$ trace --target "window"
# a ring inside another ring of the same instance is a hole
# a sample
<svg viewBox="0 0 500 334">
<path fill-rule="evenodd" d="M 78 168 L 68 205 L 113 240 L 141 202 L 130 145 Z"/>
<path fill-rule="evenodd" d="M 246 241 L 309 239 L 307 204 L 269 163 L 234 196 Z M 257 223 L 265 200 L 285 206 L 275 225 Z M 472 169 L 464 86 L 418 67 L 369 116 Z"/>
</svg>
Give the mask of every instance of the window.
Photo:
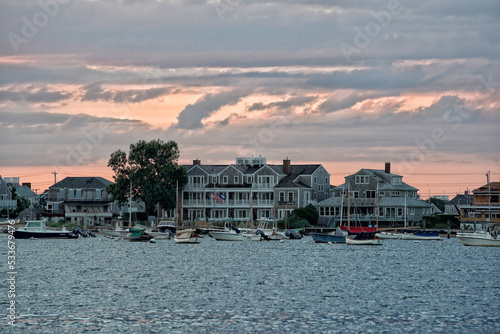
<svg viewBox="0 0 500 334">
<path fill-rule="evenodd" d="M 289 193 L 288 191 L 288 202 L 293 202 L 294 200 L 294 193 L 290 191 Z"/>
<path fill-rule="evenodd" d="M 324 216 L 325 215 L 324 210 L 325 208 L 324 207 L 320 207 L 319 210 L 319 214 L 320 216 Z"/>
<path fill-rule="evenodd" d="M 279 191 L 279 200 L 280 202 L 284 202 L 285 200 L 285 192 L 281 191 L 280 193 Z"/>
<path fill-rule="evenodd" d="M 383 217 L 384 215 L 384 209 L 385 208 L 381 207 L 379 209 L 379 216 Z"/>
<path fill-rule="evenodd" d="M 397 209 L 397 213 L 398 217 L 402 216 L 403 214 L 403 208 L 399 207 Z"/>
<path fill-rule="evenodd" d="M 314 177 L 314 182 L 316 185 L 317 181 L 317 177 Z"/>
<path fill-rule="evenodd" d="M 351 191 L 351 198 L 359 198 L 359 191 Z"/>
<path fill-rule="evenodd" d="M 239 184 L 239 176 L 234 176 L 234 182 L 235 184 Z"/>
<path fill-rule="evenodd" d="M 413 207 L 409 208 L 409 215 L 415 215 L 415 209 L 416 208 Z"/>
<path fill-rule="evenodd" d="M 101 189 L 96 189 L 96 199 L 100 199 L 98 200 L 102 199 L 102 193 Z"/>
<path fill-rule="evenodd" d="M 247 176 L 247 183 L 251 184 L 252 182 L 252 176 Z"/>
<path fill-rule="evenodd" d="M 65 191 L 64 189 L 60 189 L 59 192 L 59 199 L 64 199 L 65 197 Z"/>
<path fill-rule="evenodd" d="M 392 177 L 391 180 L 391 184 L 394 185 L 402 185 L 402 177 Z"/>
<path fill-rule="evenodd" d="M 398 191 L 392 191 L 391 194 L 391 196 L 400 196 L 400 192 Z"/>
<path fill-rule="evenodd" d="M 368 184 L 369 182 L 369 176 L 365 175 L 356 175 L 355 178 L 355 184 Z"/>
<path fill-rule="evenodd" d="M 372 190 L 367 190 L 365 194 L 366 198 L 375 198 L 376 196 L 376 191 Z"/>
<path fill-rule="evenodd" d="M 379 194 L 380 197 L 385 196 L 385 191 L 380 191 Z"/>
<path fill-rule="evenodd" d="M 228 184 L 228 177 L 229 176 L 225 175 L 223 177 L 223 184 Z"/>
<path fill-rule="evenodd" d="M 213 176 L 212 178 L 212 182 L 213 184 L 217 184 L 217 176 Z"/>
<path fill-rule="evenodd" d="M 68 192 L 68 199 L 74 199 L 74 189 L 69 189 Z"/>
</svg>

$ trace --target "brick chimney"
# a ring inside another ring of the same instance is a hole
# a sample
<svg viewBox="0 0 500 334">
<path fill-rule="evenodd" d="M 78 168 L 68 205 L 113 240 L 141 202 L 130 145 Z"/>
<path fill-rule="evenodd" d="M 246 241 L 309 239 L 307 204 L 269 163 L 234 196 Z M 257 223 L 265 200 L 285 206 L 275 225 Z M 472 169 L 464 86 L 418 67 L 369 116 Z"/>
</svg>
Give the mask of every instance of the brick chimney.
<svg viewBox="0 0 500 334">
<path fill-rule="evenodd" d="M 291 172 L 291 162 L 288 158 L 287 156 L 287 158 L 283 160 L 283 172 L 286 174 L 290 174 Z"/>
<path fill-rule="evenodd" d="M 30 190 L 31 188 L 31 182 L 25 182 L 27 183 L 22 183 L 22 186 L 27 186 Z"/>
<path fill-rule="evenodd" d="M 201 165 L 201 160 L 197 159 L 193 160 L 193 165 Z"/>
<path fill-rule="evenodd" d="M 386 173 L 390 174 L 391 172 L 391 164 L 390 162 L 386 162 L 385 165 L 385 173 Z"/>
</svg>

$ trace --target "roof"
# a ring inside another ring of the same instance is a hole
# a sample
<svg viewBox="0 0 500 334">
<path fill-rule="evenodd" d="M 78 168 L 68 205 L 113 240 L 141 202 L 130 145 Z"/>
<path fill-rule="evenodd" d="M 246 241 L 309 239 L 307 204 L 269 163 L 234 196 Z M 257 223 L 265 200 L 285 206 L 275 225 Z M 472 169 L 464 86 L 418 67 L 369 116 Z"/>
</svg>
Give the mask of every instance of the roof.
<svg viewBox="0 0 500 334">
<path fill-rule="evenodd" d="M 283 178 L 274 188 L 289 188 L 294 187 L 292 188 L 298 187 L 311 188 L 298 180 L 297 179 L 298 177 L 304 175 L 310 175 L 314 173 L 321 165 L 291 165 L 291 173 Z"/>
<path fill-rule="evenodd" d="M 379 198 L 379 206 L 384 207 L 405 207 L 405 197 L 401 196 L 395 197 L 388 197 L 384 196 Z M 406 198 L 406 207 L 418 207 L 427 208 L 432 207 L 432 205 L 421 200 L 413 198 Z M 351 207 L 364 206 L 372 206 L 375 199 L 357 198 L 350 199 L 350 203 Z M 342 202 L 342 197 L 331 197 L 318 203 L 317 206 L 340 206 Z M 347 199 L 344 198 L 343 202 L 343 206 L 347 208 Z"/>
<path fill-rule="evenodd" d="M 490 182 L 490 186 L 488 187 L 488 184 L 482 186 L 478 188 L 473 190 L 473 193 L 480 192 L 489 192 L 489 188 L 490 188 L 493 193 L 493 191 L 497 192 L 500 191 L 500 182 Z"/>
<path fill-rule="evenodd" d="M 445 204 L 448 205 L 458 205 L 469 204 L 473 202 L 473 196 L 471 195 L 467 195 L 463 194 L 461 195 L 457 195 L 452 199 Z"/>
<path fill-rule="evenodd" d="M 21 186 L 17 185 L 16 187 L 15 185 L 16 192 L 20 197 L 24 197 L 37 196 L 37 194 L 31 190 L 28 186 Z"/>
<path fill-rule="evenodd" d="M 11 191 L 10 190 L 3 178 L 0 175 L 0 194 L 7 194 L 11 195 Z"/>
<path fill-rule="evenodd" d="M 109 184 L 113 183 L 101 177 L 67 177 L 50 187 L 51 188 L 74 188 L 89 189 L 93 189 L 106 188 Z"/>
<path fill-rule="evenodd" d="M 357 175 L 361 174 L 365 174 L 370 176 L 379 182 L 378 186 L 378 190 L 383 191 L 387 190 L 400 191 L 418 191 L 418 189 L 409 185 L 403 181 L 401 185 L 394 185 L 391 183 L 392 177 L 402 178 L 402 176 L 397 174 L 390 173 L 386 173 L 385 170 L 371 169 L 361 169 L 354 174 L 348 176 L 345 178 L 351 178 Z M 343 190 L 345 187 L 345 183 L 344 183 L 332 189 L 334 190 Z"/>
</svg>

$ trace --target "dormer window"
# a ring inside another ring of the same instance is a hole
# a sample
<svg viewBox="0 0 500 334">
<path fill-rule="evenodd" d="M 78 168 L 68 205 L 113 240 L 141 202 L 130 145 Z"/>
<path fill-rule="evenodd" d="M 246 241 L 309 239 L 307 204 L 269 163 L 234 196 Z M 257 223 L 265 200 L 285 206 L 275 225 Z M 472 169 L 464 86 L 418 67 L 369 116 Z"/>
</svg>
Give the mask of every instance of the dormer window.
<svg viewBox="0 0 500 334">
<path fill-rule="evenodd" d="M 394 185 L 402 185 L 402 177 L 392 177 L 391 180 L 391 184 Z"/>
</svg>

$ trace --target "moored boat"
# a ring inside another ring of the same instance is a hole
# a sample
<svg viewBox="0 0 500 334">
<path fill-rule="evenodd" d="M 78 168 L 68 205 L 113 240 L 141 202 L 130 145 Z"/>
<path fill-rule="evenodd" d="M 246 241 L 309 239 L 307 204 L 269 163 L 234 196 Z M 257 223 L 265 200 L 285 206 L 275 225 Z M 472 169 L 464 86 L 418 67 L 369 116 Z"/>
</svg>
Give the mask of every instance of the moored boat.
<svg viewBox="0 0 500 334">
<path fill-rule="evenodd" d="M 378 238 L 381 239 L 402 239 L 402 235 L 401 233 L 383 232 L 378 232 L 374 235 Z"/>
<path fill-rule="evenodd" d="M 315 243 L 345 243 L 346 241 L 347 232 L 342 231 L 341 227 L 337 227 L 336 230 L 329 233 L 310 233 L 310 235 L 313 239 Z"/>
<path fill-rule="evenodd" d="M 43 238 L 59 238 L 63 239 L 74 238 L 78 238 L 78 235 L 75 235 L 72 231 L 62 230 L 50 230 L 46 229 L 46 225 L 45 221 L 35 220 L 30 221 L 26 221 L 26 225 L 24 227 L 20 227 L 13 232 L 13 236 L 17 239 Z"/>
<path fill-rule="evenodd" d="M 355 235 L 347 236 L 346 239 L 346 244 L 353 245 L 383 245 L 383 240 L 375 237 L 375 233 L 367 233 L 363 232 Z"/>
<path fill-rule="evenodd" d="M 497 231 L 487 231 L 489 230 L 483 231 L 479 230 L 471 233 L 457 233 L 457 238 L 461 241 L 463 245 L 468 246 L 474 246 L 495 247 L 500 247 L 500 239 Z"/>
<path fill-rule="evenodd" d="M 403 233 L 401 239 L 406 240 L 443 240 L 440 236 L 438 232 L 439 231 L 416 231 L 413 233 Z"/>
<path fill-rule="evenodd" d="M 130 233 L 126 235 L 125 239 L 131 241 L 150 241 L 154 237 L 146 232 L 146 228 L 130 228 Z"/>
<path fill-rule="evenodd" d="M 200 242 L 203 237 L 199 235 L 196 231 L 196 229 L 187 229 L 183 230 L 178 230 L 175 235 L 173 240 L 177 243 L 186 244 L 195 244 L 200 243 Z"/>
</svg>

